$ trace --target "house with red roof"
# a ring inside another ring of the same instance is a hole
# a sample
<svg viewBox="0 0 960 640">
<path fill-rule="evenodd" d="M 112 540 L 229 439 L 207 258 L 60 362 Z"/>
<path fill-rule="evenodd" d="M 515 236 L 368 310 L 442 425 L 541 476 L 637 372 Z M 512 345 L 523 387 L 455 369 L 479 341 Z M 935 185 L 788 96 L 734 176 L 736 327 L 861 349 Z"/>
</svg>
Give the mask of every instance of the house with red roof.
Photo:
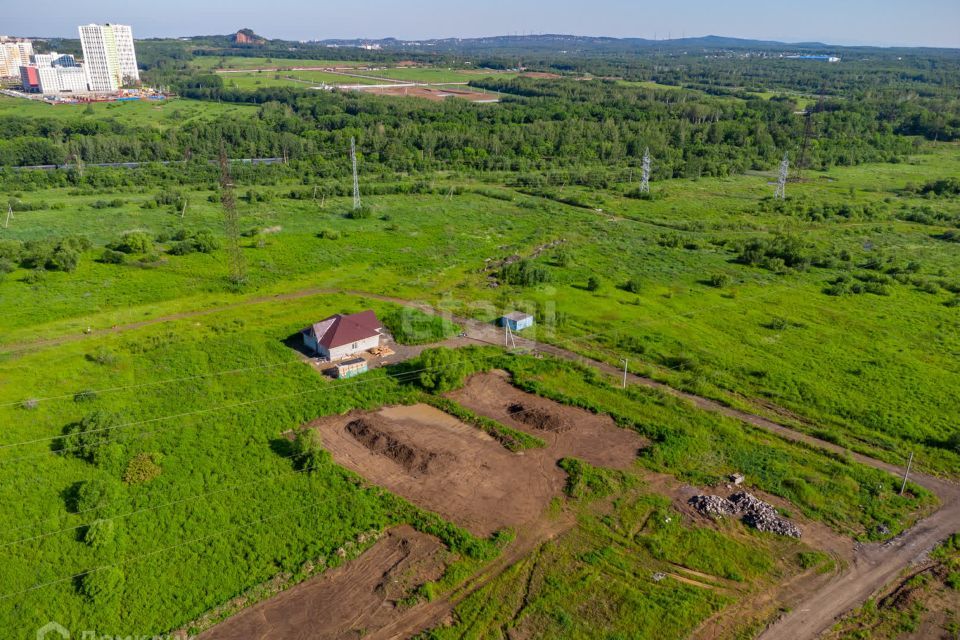
<svg viewBox="0 0 960 640">
<path fill-rule="evenodd" d="M 372 309 L 354 314 L 335 314 L 302 330 L 304 346 L 331 362 L 344 359 L 379 346 L 383 328 Z"/>
</svg>

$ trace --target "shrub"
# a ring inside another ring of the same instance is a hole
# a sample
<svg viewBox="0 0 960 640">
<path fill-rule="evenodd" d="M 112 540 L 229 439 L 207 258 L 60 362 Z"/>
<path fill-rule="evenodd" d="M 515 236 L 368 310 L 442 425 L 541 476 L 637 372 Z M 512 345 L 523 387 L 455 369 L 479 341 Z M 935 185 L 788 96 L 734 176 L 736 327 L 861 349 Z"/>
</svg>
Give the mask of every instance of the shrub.
<svg viewBox="0 0 960 640">
<path fill-rule="evenodd" d="M 710 285 L 715 288 L 722 288 L 728 286 L 730 282 L 731 278 L 726 274 L 714 274 L 710 276 L 708 281 Z"/>
<path fill-rule="evenodd" d="M 568 267 L 572 262 L 572 255 L 568 248 L 561 246 L 554 251 L 552 258 L 552 261 L 555 266 L 562 267 Z"/>
<path fill-rule="evenodd" d="M 24 246 L 22 242 L 15 240 L 0 240 L 0 261 L 1 261 L 15 265 L 21 261 Z"/>
<path fill-rule="evenodd" d="M 94 521 L 86 527 L 83 537 L 83 541 L 89 546 L 95 549 L 102 549 L 109 550 L 115 548 L 117 540 L 117 523 L 113 520 L 107 520 L 99 519 Z"/>
<path fill-rule="evenodd" d="M 321 434 L 315 429 L 309 428 L 299 431 L 293 444 L 293 461 L 297 468 L 312 473 L 320 469 L 330 461 L 330 454 L 323 448 Z"/>
<path fill-rule="evenodd" d="M 93 353 L 88 354 L 85 356 L 88 361 L 107 366 L 113 366 L 120 360 L 116 354 L 105 347 L 100 347 Z"/>
<path fill-rule="evenodd" d="M 130 231 L 123 234 L 119 241 L 110 245 L 111 249 L 128 254 L 140 254 L 147 253 L 152 249 L 153 241 L 149 234 L 143 231 Z"/>
<path fill-rule="evenodd" d="M 96 391 L 91 389 L 87 389 L 76 393 L 73 398 L 75 402 L 81 403 L 84 402 L 88 402 L 96 399 L 97 395 Z"/>
<path fill-rule="evenodd" d="M 353 209 L 347 212 L 345 217 L 352 219 L 369 219 L 372 215 L 372 211 L 369 207 L 364 205 L 359 208 Z"/>
<path fill-rule="evenodd" d="M 811 259 L 807 252 L 807 245 L 796 236 L 778 235 L 771 239 L 754 239 L 741 246 L 737 262 L 753 266 L 757 266 L 780 273 L 788 268 L 802 270 L 810 265 Z"/>
<path fill-rule="evenodd" d="M 550 281 L 549 272 L 542 266 L 528 259 L 522 259 L 517 261 L 503 266 L 500 270 L 499 276 L 500 280 L 508 284 L 520 286 L 532 286 Z"/>
<path fill-rule="evenodd" d="M 114 429 L 121 422 L 118 415 L 99 410 L 86 415 L 80 422 L 69 425 L 65 428 L 60 444 L 62 449 L 67 455 L 86 460 L 100 466 L 111 466 L 117 457 L 118 452 L 123 453 L 118 443 L 113 442 Z"/>
<path fill-rule="evenodd" d="M 159 476 L 162 472 L 160 465 L 162 459 L 162 455 L 158 453 L 147 453 L 141 452 L 136 455 L 129 461 L 123 475 L 123 481 L 128 484 L 140 484 L 148 482 Z"/>
<path fill-rule="evenodd" d="M 424 350 L 419 359 L 421 370 L 419 377 L 420 385 L 427 390 L 437 393 L 446 392 L 461 387 L 470 371 L 466 364 L 457 352 L 445 347 Z"/>
<path fill-rule="evenodd" d="M 80 591 L 96 608 L 99 614 L 114 625 L 119 619 L 120 607 L 125 579 L 123 572 L 116 566 L 97 567 L 84 575 L 81 580 Z"/>
<path fill-rule="evenodd" d="M 317 238 L 321 239 L 336 240 L 340 239 L 340 234 L 337 230 L 326 229 L 319 231 L 316 235 Z"/>
<path fill-rule="evenodd" d="M 100 261 L 105 264 L 124 264 L 126 259 L 126 253 L 108 248 L 104 250 L 101 256 Z"/>
<path fill-rule="evenodd" d="M 77 487 L 73 506 L 76 512 L 83 513 L 97 509 L 101 509 L 110 505 L 115 505 L 120 496 L 120 491 L 116 481 L 110 481 L 97 479 L 83 482 Z"/>
<path fill-rule="evenodd" d="M 789 325 L 789 321 L 784 318 L 780 317 L 773 317 L 766 326 L 773 330 L 781 331 L 787 329 Z"/>
<path fill-rule="evenodd" d="M 623 287 L 625 291 L 636 294 L 640 292 L 642 287 L 640 282 L 637 278 L 632 278 L 627 280 Z"/>
<path fill-rule="evenodd" d="M 587 281 L 586 285 L 586 289 L 591 292 L 596 292 L 601 288 L 602 284 L 600 279 L 596 276 L 590 276 Z"/>
<path fill-rule="evenodd" d="M 196 232 L 193 238 L 194 246 L 198 252 L 209 254 L 216 250 L 220 247 L 220 242 L 210 231 L 204 230 Z"/>
</svg>

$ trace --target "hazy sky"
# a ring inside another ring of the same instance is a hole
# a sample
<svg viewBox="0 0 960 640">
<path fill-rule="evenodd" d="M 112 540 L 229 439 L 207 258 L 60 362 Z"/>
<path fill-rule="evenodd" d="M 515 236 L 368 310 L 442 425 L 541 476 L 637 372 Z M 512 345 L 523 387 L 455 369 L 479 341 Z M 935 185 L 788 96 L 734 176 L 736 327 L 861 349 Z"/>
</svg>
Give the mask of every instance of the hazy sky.
<svg viewBox="0 0 960 640">
<path fill-rule="evenodd" d="M 960 48 L 960 0 L 803 0 L 751 2 L 732 0 L 700 0 L 647 2 L 640 0 L 534 0 L 420 0 L 412 3 L 387 0 L 342 0 L 338 2 L 297 0 L 83 0 L 75 3 L 62 0 L 10 1 L 0 21 L 0 32 L 16 35 L 55 36 L 77 36 L 76 25 L 93 22 L 132 23 L 136 37 L 178 36 L 229 33 L 246 26 L 267 37 L 299 39 L 400 37 L 410 39 L 433 37 L 467 37 L 523 33 L 553 33 L 661 38 L 711 34 L 792 42 L 817 40 L 833 44 L 917 45 Z"/>
</svg>

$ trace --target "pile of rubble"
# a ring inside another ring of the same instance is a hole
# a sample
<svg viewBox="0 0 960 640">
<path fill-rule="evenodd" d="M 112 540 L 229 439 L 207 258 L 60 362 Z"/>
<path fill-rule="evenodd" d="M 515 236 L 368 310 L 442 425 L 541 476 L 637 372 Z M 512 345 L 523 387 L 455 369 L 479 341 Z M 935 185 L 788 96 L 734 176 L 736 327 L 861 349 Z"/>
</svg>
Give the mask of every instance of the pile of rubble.
<svg viewBox="0 0 960 640">
<path fill-rule="evenodd" d="M 793 523 L 777 514 L 775 508 L 743 490 L 726 498 L 713 495 L 698 495 L 691 498 L 689 502 L 699 513 L 712 517 L 719 517 L 739 515 L 744 523 L 758 530 L 796 538 L 801 538 L 802 531 Z"/>
<path fill-rule="evenodd" d="M 697 511 L 704 515 L 715 517 L 731 516 L 736 515 L 736 505 L 729 500 L 716 495 L 698 495 L 691 498 L 689 502 Z"/>
</svg>

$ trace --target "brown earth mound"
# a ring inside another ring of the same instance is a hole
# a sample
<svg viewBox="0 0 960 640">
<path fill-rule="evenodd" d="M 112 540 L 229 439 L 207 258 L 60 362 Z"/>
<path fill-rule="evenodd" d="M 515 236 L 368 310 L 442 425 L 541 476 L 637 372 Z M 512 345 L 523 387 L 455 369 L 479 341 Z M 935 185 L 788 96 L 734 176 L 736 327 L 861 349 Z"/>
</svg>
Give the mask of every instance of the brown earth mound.
<svg viewBox="0 0 960 640">
<path fill-rule="evenodd" d="M 449 454 L 443 455 L 405 443 L 381 427 L 376 426 L 370 418 L 362 417 L 349 422 L 345 427 L 346 431 L 371 451 L 391 459 L 413 475 L 422 475 L 439 472 L 444 466 L 444 462 L 455 458 Z"/>
<path fill-rule="evenodd" d="M 540 430 L 552 432 L 561 432 L 570 429 L 571 425 L 569 421 L 560 416 L 538 407 L 529 407 L 519 402 L 515 402 L 507 405 L 507 411 L 511 417 L 518 421 Z"/>
</svg>

